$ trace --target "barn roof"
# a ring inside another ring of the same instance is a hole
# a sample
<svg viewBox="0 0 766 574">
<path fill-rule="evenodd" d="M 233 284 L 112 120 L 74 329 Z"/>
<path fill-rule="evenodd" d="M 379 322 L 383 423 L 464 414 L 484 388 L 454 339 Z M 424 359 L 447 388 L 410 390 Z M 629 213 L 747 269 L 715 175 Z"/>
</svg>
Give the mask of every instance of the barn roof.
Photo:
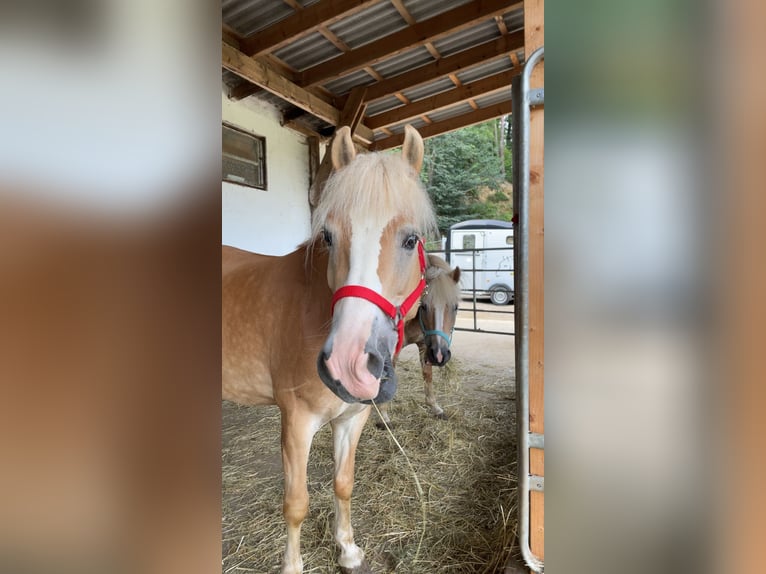
<svg viewBox="0 0 766 574">
<path fill-rule="evenodd" d="M 337 125 L 355 125 L 355 140 L 376 150 L 401 145 L 405 123 L 413 124 L 425 138 L 511 113 L 510 78 L 519 73 L 524 60 L 523 2 L 508 0 L 223 0 L 222 64 L 224 81 L 231 99 L 257 98 L 273 105 L 281 112 L 284 125 L 308 135 L 330 136 Z"/>
</svg>

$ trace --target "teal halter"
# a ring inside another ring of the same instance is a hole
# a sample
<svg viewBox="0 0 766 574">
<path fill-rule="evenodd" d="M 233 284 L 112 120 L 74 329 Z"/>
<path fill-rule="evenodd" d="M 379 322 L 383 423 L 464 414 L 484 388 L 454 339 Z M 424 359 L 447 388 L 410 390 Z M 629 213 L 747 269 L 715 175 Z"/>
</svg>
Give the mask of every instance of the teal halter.
<svg viewBox="0 0 766 574">
<path fill-rule="evenodd" d="M 433 335 L 437 335 L 443 338 L 447 343 L 448 347 L 451 345 L 452 331 L 449 336 L 440 330 L 427 330 L 423 322 L 421 312 L 423 307 L 419 307 L 417 313 L 421 328 L 424 336 Z M 454 332 L 454 326 L 453 329 Z"/>
</svg>

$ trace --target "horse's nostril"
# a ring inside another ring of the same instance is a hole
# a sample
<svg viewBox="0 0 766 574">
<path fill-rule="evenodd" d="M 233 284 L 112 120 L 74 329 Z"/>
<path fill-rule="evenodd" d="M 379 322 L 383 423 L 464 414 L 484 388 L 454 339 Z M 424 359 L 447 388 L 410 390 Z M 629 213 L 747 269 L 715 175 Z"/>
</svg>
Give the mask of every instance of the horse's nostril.
<svg viewBox="0 0 766 574">
<path fill-rule="evenodd" d="M 384 365 L 384 361 L 382 356 L 375 352 L 368 353 L 367 367 L 370 372 L 376 379 L 380 379 L 383 373 Z"/>
<path fill-rule="evenodd" d="M 443 351 L 443 364 L 445 364 L 449 361 L 451 356 L 451 353 L 448 349 Z"/>
</svg>

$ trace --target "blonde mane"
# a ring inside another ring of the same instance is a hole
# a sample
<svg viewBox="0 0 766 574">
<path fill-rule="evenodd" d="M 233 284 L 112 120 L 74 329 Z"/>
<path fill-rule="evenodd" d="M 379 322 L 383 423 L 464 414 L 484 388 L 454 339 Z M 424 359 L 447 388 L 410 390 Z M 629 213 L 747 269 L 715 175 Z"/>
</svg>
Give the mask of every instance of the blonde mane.
<svg viewBox="0 0 766 574">
<path fill-rule="evenodd" d="M 428 254 L 428 264 L 425 275 L 428 286 L 427 294 L 424 295 L 423 299 L 430 302 L 435 301 L 442 302 L 446 304 L 458 304 L 460 296 L 460 289 L 458 284 L 451 277 L 452 270 L 448 264 L 441 258 L 437 256 Z"/>
<path fill-rule="evenodd" d="M 406 161 L 398 154 L 369 153 L 359 155 L 347 166 L 332 174 L 327 181 L 312 218 L 312 238 L 317 237 L 330 217 L 337 220 L 340 225 L 346 225 L 352 221 L 366 221 L 372 219 L 386 222 L 399 215 L 404 215 L 411 220 L 420 234 L 425 237 L 434 237 L 437 232 L 435 215 L 429 196 L 421 184 L 418 175 Z"/>
</svg>

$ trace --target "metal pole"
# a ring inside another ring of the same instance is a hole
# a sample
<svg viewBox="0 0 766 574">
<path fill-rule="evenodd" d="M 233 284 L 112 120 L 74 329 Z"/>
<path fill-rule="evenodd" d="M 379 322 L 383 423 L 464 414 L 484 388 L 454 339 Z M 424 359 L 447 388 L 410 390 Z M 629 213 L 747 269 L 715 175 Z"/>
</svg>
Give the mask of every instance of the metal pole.
<svg viewBox="0 0 766 574">
<path fill-rule="evenodd" d="M 530 501 L 531 479 L 529 472 L 530 463 L 529 400 L 529 278 L 528 274 L 529 258 L 529 171 L 530 91 L 529 85 L 531 72 L 543 56 L 545 47 L 540 47 L 526 60 L 520 81 L 520 87 L 514 91 L 513 97 L 520 100 L 513 110 L 521 116 L 514 125 L 519 128 L 514 135 L 514 144 L 520 146 L 518 155 L 519 163 L 514 167 L 514 171 L 519 170 L 516 179 L 520 184 L 518 191 L 518 223 L 519 233 L 517 238 L 519 282 L 517 282 L 516 305 L 517 333 L 518 332 L 516 378 L 518 446 L 519 541 L 521 553 L 527 565 L 534 571 L 540 573 L 544 572 L 544 562 L 531 552 L 530 543 Z M 536 102 L 539 101 L 539 94 L 535 94 Z"/>
</svg>

